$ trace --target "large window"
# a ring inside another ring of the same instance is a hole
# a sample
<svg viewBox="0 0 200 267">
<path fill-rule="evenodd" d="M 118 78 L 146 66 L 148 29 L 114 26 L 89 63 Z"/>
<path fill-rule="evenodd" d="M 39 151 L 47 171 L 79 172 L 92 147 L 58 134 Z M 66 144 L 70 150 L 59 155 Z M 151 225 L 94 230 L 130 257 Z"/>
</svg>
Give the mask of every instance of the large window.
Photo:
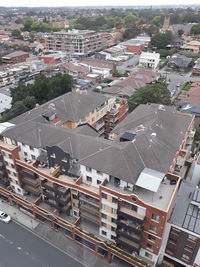
<svg viewBox="0 0 200 267">
<path fill-rule="evenodd" d="M 148 234 L 148 239 L 152 241 L 153 242 L 155 242 L 156 241 L 156 237 L 152 235 Z"/>
<path fill-rule="evenodd" d="M 158 221 L 159 223 L 160 217 L 160 216 L 155 214 L 151 214 L 153 215 L 151 216 L 152 220 Z"/>
<path fill-rule="evenodd" d="M 88 176 L 86 176 L 86 180 L 89 182 L 92 182 L 92 177 Z"/>
<path fill-rule="evenodd" d="M 102 192 L 102 198 L 107 199 L 107 194 Z"/>
<path fill-rule="evenodd" d="M 149 229 L 154 232 L 157 232 L 157 227 L 153 225 L 150 225 Z"/>
</svg>

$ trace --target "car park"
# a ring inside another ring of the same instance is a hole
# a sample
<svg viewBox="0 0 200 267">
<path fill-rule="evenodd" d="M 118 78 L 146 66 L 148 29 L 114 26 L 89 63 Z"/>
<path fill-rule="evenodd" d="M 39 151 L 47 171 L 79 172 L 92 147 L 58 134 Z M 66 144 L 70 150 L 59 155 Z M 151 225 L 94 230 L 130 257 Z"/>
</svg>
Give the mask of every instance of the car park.
<svg viewBox="0 0 200 267">
<path fill-rule="evenodd" d="M 11 217 L 2 211 L 0 211 L 0 219 L 2 222 L 9 223 L 11 221 Z"/>
</svg>

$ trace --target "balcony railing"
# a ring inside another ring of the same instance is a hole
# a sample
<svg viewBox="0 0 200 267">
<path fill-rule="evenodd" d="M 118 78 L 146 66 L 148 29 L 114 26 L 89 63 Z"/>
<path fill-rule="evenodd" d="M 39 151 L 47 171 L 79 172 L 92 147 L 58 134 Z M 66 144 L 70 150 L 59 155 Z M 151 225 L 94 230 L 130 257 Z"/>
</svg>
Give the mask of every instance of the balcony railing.
<svg viewBox="0 0 200 267">
<path fill-rule="evenodd" d="M 120 244 L 124 245 L 126 247 L 130 250 L 132 249 L 137 251 L 138 252 L 139 252 L 140 246 L 139 244 L 132 241 L 124 237 L 121 236 L 117 238 L 117 243 Z"/>
<path fill-rule="evenodd" d="M 125 219 L 129 219 L 138 223 L 141 224 L 143 223 L 144 219 L 145 216 L 143 216 L 139 214 L 135 211 L 124 207 L 120 207 L 120 210 L 118 212 L 119 216 L 121 216 L 125 218 Z"/>
<path fill-rule="evenodd" d="M 132 231 L 139 235 L 140 233 L 141 235 L 142 229 L 141 225 L 137 224 L 138 223 L 131 222 L 128 220 L 119 219 L 118 221 L 118 225 L 124 228 L 125 229 Z"/>
</svg>

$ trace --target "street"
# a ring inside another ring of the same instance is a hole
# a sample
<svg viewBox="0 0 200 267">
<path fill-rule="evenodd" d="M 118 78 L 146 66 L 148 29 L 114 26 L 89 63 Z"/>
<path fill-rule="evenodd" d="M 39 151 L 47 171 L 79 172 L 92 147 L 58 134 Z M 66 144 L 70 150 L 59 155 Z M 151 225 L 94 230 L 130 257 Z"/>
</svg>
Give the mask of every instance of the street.
<svg viewBox="0 0 200 267">
<path fill-rule="evenodd" d="M 83 267 L 83 265 L 76 261 L 72 258 L 61 252 L 25 229 L 12 221 L 8 225 L 0 221 L 0 266 L 3 267 L 28 267 L 75 267 Z"/>
</svg>

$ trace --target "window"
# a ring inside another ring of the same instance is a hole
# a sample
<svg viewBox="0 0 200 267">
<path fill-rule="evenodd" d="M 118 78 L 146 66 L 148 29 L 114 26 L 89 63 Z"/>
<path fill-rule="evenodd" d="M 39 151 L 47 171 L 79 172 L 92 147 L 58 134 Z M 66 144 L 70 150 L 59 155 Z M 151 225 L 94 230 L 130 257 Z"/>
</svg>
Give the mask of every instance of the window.
<svg viewBox="0 0 200 267">
<path fill-rule="evenodd" d="M 102 175 L 104 174 L 102 172 L 97 170 L 97 172 L 96 170 L 97 174 Z"/>
<path fill-rule="evenodd" d="M 111 212 L 114 214 L 117 214 L 117 210 L 113 208 L 112 208 Z"/>
<path fill-rule="evenodd" d="M 27 152 L 24 152 L 24 156 L 27 156 L 28 155 Z"/>
<path fill-rule="evenodd" d="M 100 224 L 104 227 L 108 226 L 107 225 L 107 224 L 103 222 Z"/>
<path fill-rule="evenodd" d="M 13 172 L 13 176 L 17 177 L 15 176 L 17 176 L 16 173 Z"/>
<path fill-rule="evenodd" d="M 93 170 L 91 168 L 86 166 L 86 171 L 91 172 Z"/>
<path fill-rule="evenodd" d="M 107 199 L 107 194 L 102 192 L 102 198 Z"/>
<path fill-rule="evenodd" d="M 9 158 L 12 159 L 12 155 L 9 154 Z"/>
<path fill-rule="evenodd" d="M 33 161 L 34 160 L 36 159 L 35 155 L 31 155 Z"/>
<path fill-rule="evenodd" d="M 193 241 L 197 241 L 197 237 L 190 235 L 188 235 L 188 239 Z"/>
<path fill-rule="evenodd" d="M 186 249 L 192 252 L 193 250 L 193 246 L 192 246 L 188 244 L 187 243 L 184 247 L 184 249 Z"/>
<path fill-rule="evenodd" d="M 152 241 L 153 242 L 155 242 L 156 241 L 156 237 L 152 235 L 148 234 L 148 239 Z"/>
<path fill-rule="evenodd" d="M 147 248 L 151 250 L 153 250 L 153 246 L 152 245 L 147 243 L 146 249 Z"/>
<path fill-rule="evenodd" d="M 107 236 L 107 232 L 102 230 L 102 235 L 103 235 Z"/>
<path fill-rule="evenodd" d="M 102 182 L 99 180 L 97 180 L 97 184 L 100 184 Z"/>
<path fill-rule="evenodd" d="M 145 252 L 145 257 L 146 257 L 150 259 L 152 259 L 152 254 L 151 254 L 147 252 Z"/>
<path fill-rule="evenodd" d="M 111 235 L 111 239 L 113 239 L 114 241 L 115 237 L 116 236 Z"/>
<path fill-rule="evenodd" d="M 152 214 L 151 218 L 153 219 L 151 220 L 159 221 L 160 220 L 160 216 L 155 214 Z"/>
<path fill-rule="evenodd" d="M 113 197 L 112 196 L 112 201 L 113 203 L 117 203 L 118 201 L 118 199 Z"/>
<path fill-rule="evenodd" d="M 107 217 L 108 216 L 102 213 L 102 218 L 106 219 Z"/>
<path fill-rule="evenodd" d="M 89 182 L 92 182 L 92 177 L 88 176 L 86 176 L 86 180 Z"/>
<path fill-rule="evenodd" d="M 111 218 L 111 222 L 114 223 L 116 223 L 116 219 L 115 218 Z"/>
<path fill-rule="evenodd" d="M 18 188 L 17 191 L 20 192 L 22 191 Z"/>
<path fill-rule="evenodd" d="M 11 173 L 10 170 L 7 170 L 7 173 L 10 174 Z"/>
<path fill-rule="evenodd" d="M 7 161 L 3 161 L 6 163 L 4 164 L 8 166 L 9 164 Z"/>
<path fill-rule="evenodd" d="M 188 260 L 191 258 L 187 255 L 183 253 L 182 256 L 183 259 Z"/>
<path fill-rule="evenodd" d="M 30 145 L 30 150 L 34 150 L 35 149 L 31 146 Z"/>
<path fill-rule="evenodd" d="M 116 230 L 116 228 L 112 226 L 111 225 L 111 230 L 115 232 Z"/>
<path fill-rule="evenodd" d="M 150 225 L 149 229 L 154 232 L 157 232 L 157 227 L 153 225 Z"/>
<path fill-rule="evenodd" d="M 14 166 L 15 165 L 11 164 L 11 167 L 14 168 Z"/>
</svg>

